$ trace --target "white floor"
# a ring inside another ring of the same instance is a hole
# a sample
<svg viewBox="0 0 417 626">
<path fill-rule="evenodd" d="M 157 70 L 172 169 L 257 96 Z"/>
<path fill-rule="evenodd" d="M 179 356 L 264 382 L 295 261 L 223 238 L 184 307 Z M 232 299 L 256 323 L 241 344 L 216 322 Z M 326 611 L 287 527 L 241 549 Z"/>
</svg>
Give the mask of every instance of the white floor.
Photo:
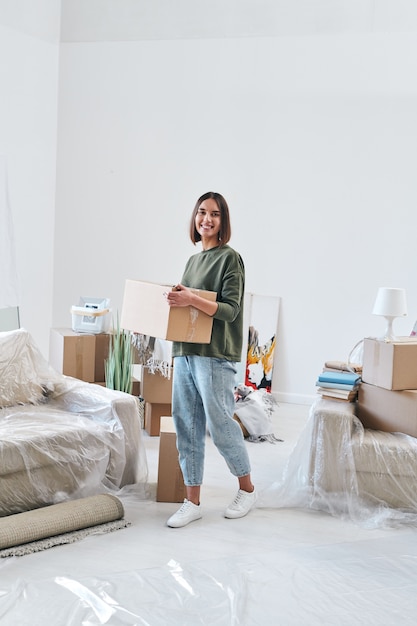
<svg viewBox="0 0 417 626">
<path fill-rule="evenodd" d="M 312 626 L 317 625 L 415 625 L 417 621 L 417 531 L 406 527 L 394 530 L 367 530 L 321 513 L 299 510 L 258 508 L 241 520 L 226 520 L 221 514 L 236 490 L 235 479 L 229 475 L 223 460 L 208 439 L 205 481 L 202 492 L 203 519 L 181 529 L 169 529 L 164 522 L 178 505 L 154 502 L 159 438 L 150 438 L 145 434 L 149 468 L 150 496 L 145 500 L 123 495 L 126 515 L 132 526 L 106 535 L 94 535 L 70 545 L 57 547 L 36 554 L 0 560 L 0 624 L 8 626 L 137 625 L 155 626 L 178 625 Z M 259 490 L 269 486 L 278 476 L 307 419 L 308 406 L 280 405 L 274 414 L 274 432 L 284 443 L 247 443 L 253 467 L 253 477 Z"/>
</svg>

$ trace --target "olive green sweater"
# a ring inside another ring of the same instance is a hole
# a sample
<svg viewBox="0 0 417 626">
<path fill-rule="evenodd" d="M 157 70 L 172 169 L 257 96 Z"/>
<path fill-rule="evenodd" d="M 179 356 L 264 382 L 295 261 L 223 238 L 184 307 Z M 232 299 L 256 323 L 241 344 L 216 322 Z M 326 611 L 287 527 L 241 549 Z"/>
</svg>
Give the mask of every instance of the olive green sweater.
<svg viewBox="0 0 417 626">
<path fill-rule="evenodd" d="M 205 250 L 192 256 L 187 262 L 181 282 L 185 286 L 205 290 L 215 291 L 217 295 L 218 308 L 213 318 L 213 330 L 210 344 L 201 344 L 178 342 L 173 343 L 173 356 L 195 355 L 219 358 L 237 362 L 241 360 L 241 354 L 243 338 L 243 305 L 245 282 L 245 273 L 243 261 L 239 254 L 228 245 Z"/>
</svg>

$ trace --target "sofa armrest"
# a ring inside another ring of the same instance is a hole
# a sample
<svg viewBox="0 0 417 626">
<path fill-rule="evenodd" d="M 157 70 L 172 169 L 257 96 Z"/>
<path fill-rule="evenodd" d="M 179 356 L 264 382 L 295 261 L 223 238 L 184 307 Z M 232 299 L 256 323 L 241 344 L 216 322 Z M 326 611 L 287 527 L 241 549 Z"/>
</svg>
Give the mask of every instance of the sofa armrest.
<svg viewBox="0 0 417 626">
<path fill-rule="evenodd" d="M 147 462 L 141 427 L 138 400 L 132 395 L 119 391 L 112 390 L 102 386 L 85 382 L 69 377 L 64 377 L 55 385 L 55 389 L 49 401 L 62 410 L 82 415 L 97 422 L 101 422 L 111 429 L 116 439 L 120 442 L 117 446 L 117 454 L 112 454 L 112 481 L 119 487 L 130 484 L 147 482 Z"/>
<path fill-rule="evenodd" d="M 122 392 L 113 392 L 116 394 L 112 400 L 112 405 L 113 409 L 119 418 L 123 428 L 125 436 L 126 463 L 121 482 L 121 486 L 132 484 L 147 482 L 148 474 L 148 468 L 139 408 L 139 398 Z"/>
<path fill-rule="evenodd" d="M 258 506 L 298 507 L 324 510 L 333 513 L 344 499 L 338 496 L 352 480 L 352 474 L 345 475 L 344 470 L 352 466 L 353 462 L 351 441 L 357 427 L 362 427 L 354 413 L 354 404 L 333 401 L 326 401 L 319 398 L 310 408 L 309 417 L 285 465 L 282 478 L 262 493 Z"/>
<path fill-rule="evenodd" d="M 354 463 L 351 444 L 353 435 L 359 430 L 363 430 L 363 426 L 355 414 L 355 403 L 320 400 L 312 406 L 310 413 L 311 427 L 311 442 L 309 468 L 309 478 L 314 490 L 323 490 L 327 492 L 339 492 L 343 487 L 347 476 L 354 474 Z"/>
<path fill-rule="evenodd" d="M 342 403 L 340 408 L 332 402 L 332 406 L 327 405 L 317 406 L 313 412 L 314 430 L 310 463 L 310 474 L 314 500 L 321 508 L 333 513 L 346 514 L 352 519 L 378 525 L 384 518 L 389 519 L 389 508 L 397 509 L 402 508 L 403 512 L 394 511 L 393 519 L 400 520 L 402 516 L 407 517 L 407 511 L 416 511 L 417 502 L 415 486 L 415 479 L 417 464 L 417 439 L 401 433 L 391 433 L 365 428 L 355 413 L 355 405 Z"/>
</svg>

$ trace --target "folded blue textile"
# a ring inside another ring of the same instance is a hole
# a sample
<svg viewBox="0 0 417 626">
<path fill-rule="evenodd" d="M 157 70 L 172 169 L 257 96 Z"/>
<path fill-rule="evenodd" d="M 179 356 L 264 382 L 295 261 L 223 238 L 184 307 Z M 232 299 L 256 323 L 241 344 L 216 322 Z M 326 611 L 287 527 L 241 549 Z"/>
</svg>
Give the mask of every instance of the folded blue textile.
<svg viewBox="0 0 417 626">
<path fill-rule="evenodd" d="M 342 383 L 347 384 L 358 384 L 362 377 L 358 374 L 347 372 L 329 372 L 325 371 L 320 374 L 318 378 L 319 383 L 320 382 Z"/>
<path fill-rule="evenodd" d="M 345 382 L 337 383 L 322 381 L 318 380 L 316 383 L 316 386 L 327 388 L 343 389 L 350 390 L 355 389 L 359 386 L 359 381 L 356 383 L 343 383 Z"/>
</svg>

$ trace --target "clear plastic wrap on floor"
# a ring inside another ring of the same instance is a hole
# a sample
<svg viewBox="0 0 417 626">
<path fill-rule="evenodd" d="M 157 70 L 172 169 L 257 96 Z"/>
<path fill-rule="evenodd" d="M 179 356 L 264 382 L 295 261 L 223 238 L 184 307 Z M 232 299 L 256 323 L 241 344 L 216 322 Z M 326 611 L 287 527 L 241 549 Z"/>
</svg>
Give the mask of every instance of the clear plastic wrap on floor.
<svg viewBox="0 0 417 626">
<path fill-rule="evenodd" d="M 291 507 L 315 509 L 348 519 L 368 528 L 383 528 L 406 524 L 417 525 L 417 489 L 415 479 L 417 472 L 417 439 L 401 433 L 391 433 L 365 429 L 354 413 L 355 403 L 324 401 L 320 399 L 311 407 L 309 419 L 288 460 L 281 477 L 262 493 L 258 506 L 286 508 Z"/>
<path fill-rule="evenodd" d="M 289 547 L 285 550 L 259 553 L 185 564 L 170 560 L 165 566 L 92 577 L 72 577 L 64 575 L 33 582 L 16 581 L 12 588 L 4 590 L 0 587 L 0 623 L 24 626 L 43 626 L 48 623 L 57 626 L 143 625 L 150 626 L 245 626 L 285 624 L 285 626 L 375 624 L 379 626 L 414 626 L 417 588 L 416 546 L 403 542 L 404 550 L 397 554 L 385 553 L 386 540 L 380 539 L 367 550 L 366 546 L 358 553 L 352 543 L 331 546 L 305 547 Z"/>
</svg>

